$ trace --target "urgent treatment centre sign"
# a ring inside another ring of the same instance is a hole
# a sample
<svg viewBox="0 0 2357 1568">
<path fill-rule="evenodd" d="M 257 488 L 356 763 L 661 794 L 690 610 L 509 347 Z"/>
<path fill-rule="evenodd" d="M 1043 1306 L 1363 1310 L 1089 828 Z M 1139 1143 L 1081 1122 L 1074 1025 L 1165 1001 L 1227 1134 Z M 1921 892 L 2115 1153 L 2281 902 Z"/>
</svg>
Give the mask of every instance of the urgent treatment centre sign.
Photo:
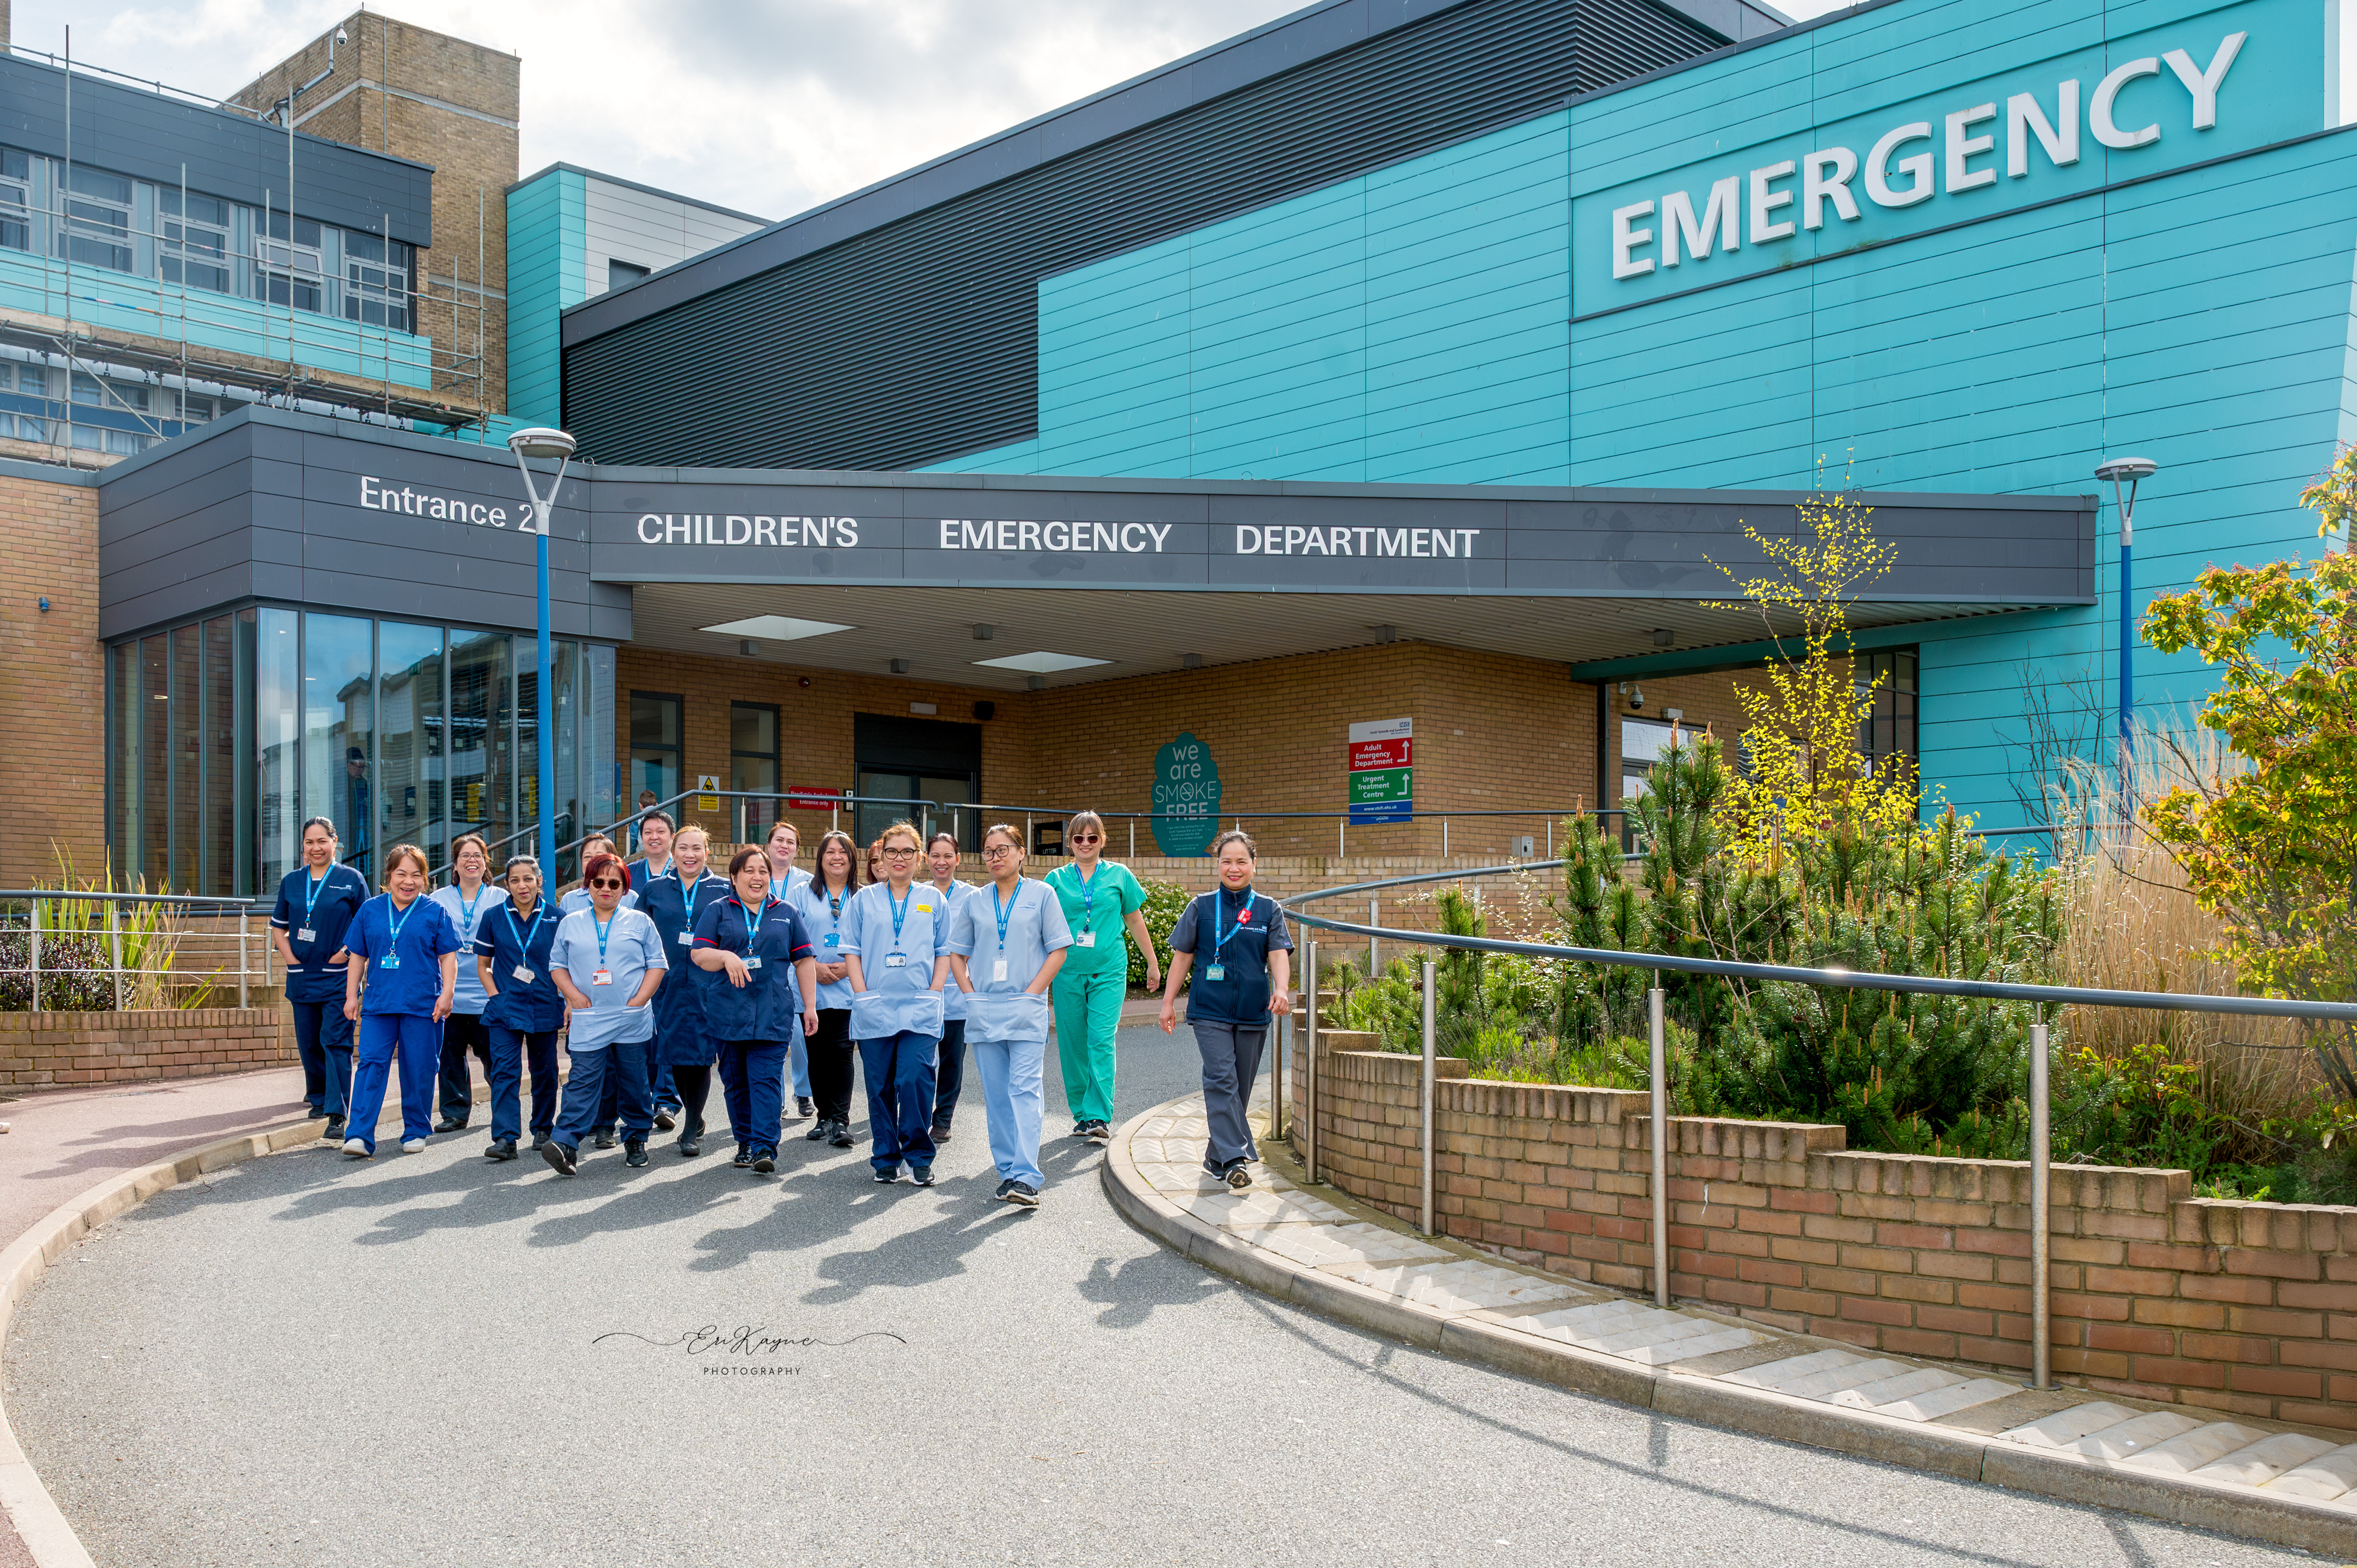
<svg viewBox="0 0 2357 1568">
<path fill-rule="evenodd" d="M 1346 798 L 1351 825 L 1412 822 L 1413 818 L 1413 718 L 1403 718 L 1351 724 L 1346 750 Z"/>
</svg>

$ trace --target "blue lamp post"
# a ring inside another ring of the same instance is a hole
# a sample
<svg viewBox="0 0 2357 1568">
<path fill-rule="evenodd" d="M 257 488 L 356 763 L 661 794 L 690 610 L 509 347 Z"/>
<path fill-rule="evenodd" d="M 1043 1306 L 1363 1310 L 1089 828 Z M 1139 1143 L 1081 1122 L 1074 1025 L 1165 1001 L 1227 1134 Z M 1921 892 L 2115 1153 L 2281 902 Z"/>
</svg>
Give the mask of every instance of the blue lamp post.
<svg viewBox="0 0 2357 1568">
<path fill-rule="evenodd" d="M 575 438 L 562 429 L 533 427 L 516 430 L 507 442 L 518 459 L 533 510 L 533 528 L 537 536 L 538 678 L 537 695 L 538 843 L 542 875 L 553 887 L 557 880 L 554 806 L 554 786 L 552 685 L 553 671 L 550 628 L 549 536 L 553 509 L 567 462 L 577 447 Z M 557 474 L 544 499 L 535 485 L 529 459 L 555 459 Z"/>
<path fill-rule="evenodd" d="M 2133 666 L 2134 620 L 2132 596 L 2133 511 L 2139 480 L 2157 472 L 2157 463 L 2146 457 L 2128 456 L 2105 459 L 2094 472 L 2098 480 L 2113 483 L 2119 521 L 2119 596 L 2120 632 L 2117 736 L 2117 782 L 2124 794 L 2129 789 L 2132 777 L 2135 725 Z"/>
</svg>

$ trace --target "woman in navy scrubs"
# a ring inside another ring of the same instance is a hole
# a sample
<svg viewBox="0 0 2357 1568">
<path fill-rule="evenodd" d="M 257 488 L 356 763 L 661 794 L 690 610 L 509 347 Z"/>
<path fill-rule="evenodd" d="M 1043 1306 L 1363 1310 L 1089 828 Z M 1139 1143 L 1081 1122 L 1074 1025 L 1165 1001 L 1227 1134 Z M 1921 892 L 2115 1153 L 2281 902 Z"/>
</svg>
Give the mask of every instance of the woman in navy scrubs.
<svg viewBox="0 0 2357 1568">
<path fill-rule="evenodd" d="M 825 1140 L 840 1149 L 854 1146 L 848 1124 L 855 1069 L 850 1026 L 852 994 L 847 965 L 842 960 L 842 920 L 856 886 L 858 853 L 850 834 L 832 829 L 817 843 L 813 879 L 791 890 L 788 899 L 810 937 L 818 966 L 819 987 L 815 996 L 816 1027 L 807 1031 L 808 1067 L 817 1122 L 805 1136 L 812 1141 Z"/>
<path fill-rule="evenodd" d="M 404 843 L 389 851 L 385 864 L 385 893 L 363 903 L 348 933 L 346 944 L 353 961 L 348 967 L 345 1016 L 359 1025 L 354 1083 L 343 1153 L 356 1158 L 373 1157 L 376 1127 L 390 1073 L 398 1059 L 404 1126 L 403 1150 L 422 1152 L 431 1129 L 430 1113 L 440 1061 L 442 1025 L 453 1007 L 459 937 L 444 908 L 424 895 L 429 870 L 423 850 Z"/>
<path fill-rule="evenodd" d="M 1250 836 L 1232 829 L 1214 841 L 1221 885 L 1190 902 L 1172 932 L 1173 958 L 1158 1020 L 1165 1034 L 1174 1032 L 1176 997 L 1200 954 L 1203 964 L 1189 993 L 1187 1015 L 1199 1044 L 1209 1137 L 1203 1169 L 1236 1189 L 1251 1185 L 1248 1165 L 1258 1157 L 1246 1113 L 1270 1023 L 1289 1010 L 1289 950 L 1293 945 L 1280 906 L 1250 888 L 1257 853 Z"/>
<path fill-rule="evenodd" d="M 305 866 L 283 877 L 270 927 L 285 965 L 285 993 L 291 1006 L 309 1110 L 328 1119 L 324 1135 L 330 1141 L 342 1141 L 353 1070 L 353 1027 L 344 1012 L 348 958 L 345 942 L 348 927 L 370 894 L 361 872 L 337 863 L 337 832 L 328 818 L 314 817 L 303 823 L 302 841 Z"/>
<path fill-rule="evenodd" d="M 787 1048 L 793 1013 L 800 1011 L 805 1031 L 816 1032 L 817 969 L 809 939 L 793 907 L 770 898 L 770 861 L 760 846 L 746 845 L 734 852 L 729 866 L 730 895 L 705 907 L 697 918 L 692 960 L 702 972 L 705 1025 L 718 1045 L 719 1062 L 737 1151 L 735 1165 L 765 1174 L 774 1170 L 782 1114 Z"/>
<path fill-rule="evenodd" d="M 792 823 L 781 818 L 771 824 L 765 842 L 770 870 L 771 897 L 791 903 L 798 889 L 811 881 L 811 873 L 794 865 L 799 854 L 799 832 Z M 789 1045 L 789 1061 L 797 1117 L 806 1118 L 815 1114 L 808 1068 L 808 1043 L 797 1016 L 793 1036 Z"/>
<path fill-rule="evenodd" d="M 730 895 L 730 884 L 707 868 L 708 839 L 705 829 L 693 824 L 678 832 L 671 843 L 673 858 L 667 870 L 643 886 L 642 908 L 655 923 L 673 963 L 654 1000 L 657 1083 L 670 1085 L 683 1115 L 677 1147 L 683 1158 L 699 1155 L 712 1069 L 717 1051 L 705 1024 L 702 1004 L 703 974 L 690 960 L 696 920 L 705 909 Z M 665 1125 L 659 1110 L 656 1126 Z"/>
<path fill-rule="evenodd" d="M 942 947 L 952 900 L 915 875 L 921 847 L 916 827 L 902 821 L 886 829 L 876 843 L 884 879 L 857 892 L 844 921 L 844 949 L 854 990 L 852 1032 L 858 1043 L 868 1099 L 872 1142 L 871 1163 L 877 1183 L 895 1184 L 905 1161 L 917 1187 L 934 1186 L 932 1125 L 937 1055 L 944 1020 L 943 987 L 950 968 Z"/>
<path fill-rule="evenodd" d="M 489 1036 L 490 1054 L 487 1069 L 491 1102 L 491 1141 L 485 1156 L 496 1161 L 515 1160 L 522 1129 L 520 1080 L 527 1059 L 531 1074 L 533 1148 L 539 1150 L 550 1142 L 558 1106 L 557 1040 L 566 1010 L 552 977 L 551 950 L 560 921 L 542 897 L 542 879 L 536 858 L 519 854 L 506 862 L 507 901 L 483 918 L 474 950 L 476 969 L 488 1000 L 482 1015 Z"/>
</svg>

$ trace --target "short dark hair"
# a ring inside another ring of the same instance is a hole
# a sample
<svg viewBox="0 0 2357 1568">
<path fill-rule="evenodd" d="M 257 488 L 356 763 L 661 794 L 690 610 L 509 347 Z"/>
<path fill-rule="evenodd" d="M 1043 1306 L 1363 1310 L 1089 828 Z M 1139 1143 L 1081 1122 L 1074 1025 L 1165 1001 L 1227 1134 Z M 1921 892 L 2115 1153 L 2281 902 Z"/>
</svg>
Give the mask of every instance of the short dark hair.
<svg viewBox="0 0 2357 1568">
<path fill-rule="evenodd" d="M 645 812 L 640 815 L 639 820 L 642 827 L 646 824 L 660 821 L 667 829 L 677 832 L 677 822 L 669 813 L 658 810 Z"/>
</svg>

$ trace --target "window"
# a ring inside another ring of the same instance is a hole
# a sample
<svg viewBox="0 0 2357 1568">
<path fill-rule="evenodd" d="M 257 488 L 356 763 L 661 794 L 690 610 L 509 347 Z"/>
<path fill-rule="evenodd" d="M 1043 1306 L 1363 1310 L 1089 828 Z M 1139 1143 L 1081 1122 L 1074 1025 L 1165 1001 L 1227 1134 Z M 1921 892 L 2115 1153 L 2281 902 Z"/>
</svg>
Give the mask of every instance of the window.
<svg viewBox="0 0 2357 1568">
<path fill-rule="evenodd" d="M 0 147 L 0 247 L 27 252 L 32 248 L 30 213 L 32 209 L 31 195 L 30 160 L 27 153 Z"/>
<path fill-rule="evenodd" d="M 18 414 L 13 416 L 0 415 L 0 426 L 7 426 L 0 434 L 13 435 L 16 439 L 46 444 L 50 440 L 48 422 L 37 416 Z"/>
<path fill-rule="evenodd" d="M 120 411 L 145 412 L 148 407 L 148 389 L 145 384 L 96 377 L 78 371 L 73 377 L 72 401 L 78 404 Z"/>
<path fill-rule="evenodd" d="M 71 172 L 64 248 L 69 262 L 127 273 L 134 271 L 134 188 L 129 178 L 76 166 Z"/>
<path fill-rule="evenodd" d="M 161 277 L 163 282 L 226 294 L 231 287 L 228 259 L 230 252 L 230 211 L 227 202 L 192 193 L 184 198 L 178 188 L 157 188 L 157 200 L 162 218 Z"/>
<path fill-rule="evenodd" d="M 616 259 L 609 259 L 608 264 L 608 287 L 609 291 L 626 287 L 651 275 L 651 268 Z"/>
<path fill-rule="evenodd" d="M 1624 853 L 1635 853 L 1637 846 L 1632 829 L 1634 809 L 1638 800 L 1650 790 L 1650 775 L 1655 766 L 1668 756 L 1676 727 L 1665 721 L 1624 718 L 1621 722 L 1621 804 L 1624 813 L 1621 831 Z"/>
<path fill-rule="evenodd" d="M 218 400 L 211 395 L 182 392 L 179 398 L 179 415 L 184 423 L 192 424 L 208 422 L 219 416 Z"/>
<path fill-rule="evenodd" d="M 72 427 L 72 446 L 76 450 L 102 451 L 111 455 L 127 456 L 135 455 L 145 450 L 149 439 L 137 432 L 77 423 Z"/>
<path fill-rule="evenodd" d="M 404 333 L 410 329 L 409 277 L 412 252 L 410 245 L 361 231 L 346 231 L 342 238 L 345 264 L 343 314 L 347 319 Z"/>
<path fill-rule="evenodd" d="M 731 703 L 731 790 L 774 795 L 778 788 L 779 714 L 774 706 L 740 703 Z M 735 837 L 739 843 L 764 840 L 780 805 L 773 799 L 737 800 Z"/>
<path fill-rule="evenodd" d="M 1853 680 L 1862 699 L 1871 686 L 1873 708 L 1860 726 L 1860 746 L 1872 768 L 1878 768 L 1884 761 L 1894 757 L 1915 757 L 1918 745 L 1918 650 L 1909 649 L 1884 652 L 1863 653 L 1853 656 Z"/>
<path fill-rule="evenodd" d="M 17 389 L 27 396 L 48 396 L 48 381 L 46 366 L 25 364 L 17 367 Z"/>
<path fill-rule="evenodd" d="M 321 226 L 315 220 L 294 218 L 290 223 L 288 213 L 269 212 L 259 246 L 258 294 L 269 303 L 315 313 L 322 312 L 324 290 Z"/>
<path fill-rule="evenodd" d="M 681 762 L 682 700 L 679 696 L 632 692 L 630 701 L 630 744 L 629 789 L 631 806 L 635 811 L 640 795 L 651 790 L 656 801 L 669 800 L 681 791 Z"/>
</svg>

